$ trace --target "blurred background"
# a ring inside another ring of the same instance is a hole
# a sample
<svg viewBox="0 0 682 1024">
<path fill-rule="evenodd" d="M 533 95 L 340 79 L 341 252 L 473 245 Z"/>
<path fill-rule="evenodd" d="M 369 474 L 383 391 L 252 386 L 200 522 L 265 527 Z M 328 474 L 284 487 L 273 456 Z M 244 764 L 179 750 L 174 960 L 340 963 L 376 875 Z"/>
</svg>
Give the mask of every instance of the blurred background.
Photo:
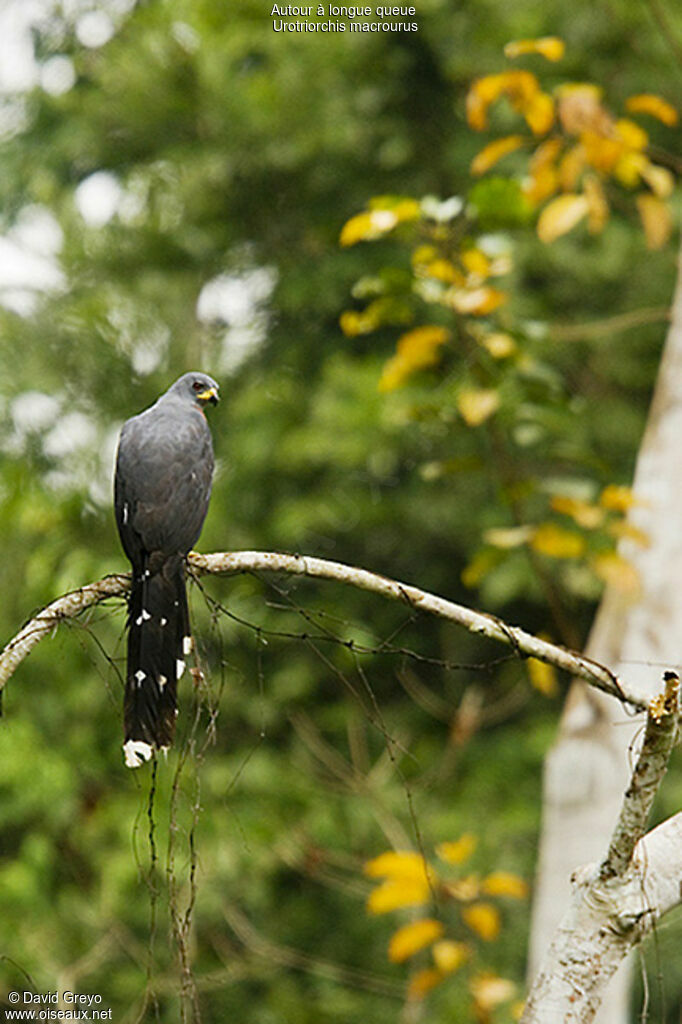
<svg viewBox="0 0 682 1024">
<path fill-rule="evenodd" d="M 506 218 L 487 197 L 488 228 L 516 245 L 511 306 L 524 325 L 535 372 L 522 397 L 536 432 L 512 434 L 519 398 L 511 388 L 499 428 L 515 442 L 500 453 L 499 436 L 457 414 L 456 389 L 469 359 L 455 347 L 439 366 L 389 394 L 377 387 L 398 335 L 395 320 L 348 337 L 338 320 L 366 294 L 355 283 L 410 259 L 392 240 L 341 247 L 340 229 L 376 195 L 467 199 L 473 186 L 469 166 L 483 142 L 466 123 L 465 99 L 473 77 L 500 70 L 508 40 L 557 34 L 567 43 L 561 76 L 600 84 L 616 104 L 635 92 L 659 93 L 678 106 L 682 87 L 682 16 L 671 2 L 418 0 L 418 33 L 274 33 L 270 6 L 259 0 L 4 0 L 0 9 L 0 517 L 3 643 L 54 596 L 126 567 L 111 511 L 111 472 L 119 427 L 187 369 L 205 369 L 220 381 L 222 401 L 211 417 L 218 472 L 200 550 L 262 549 L 314 554 L 376 570 L 579 646 L 586 636 L 603 582 L 576 558 L 520 552 L 493 564 L 473 563 L 486 530 L 509 527 L 528 480 L 566 476 L 569 462 L 594 489 L 629 483 L 660 353 L 675 276 L 675 240 L 647 251 L 638 219 L 622 204 L 599 236 L 580 232 L 543 246 L 523 216 Z M 116 1021 L 229 1020 L 244 1024 L 512 1020 L 523 991 L 530 899 L 498 900 L 499 936 L 464 924 L 456 907 L 437 908 L 454 940 L 467 944 L 469 961 L 422 1000 L 405 998 L 408 969 L 387 959 L 387 942 L 404 915 L 368 915 L 364 862 L 389 848 L 425 850 L 472 833 L 462 878 L 504 870 L 532 885 L 541 810 L 541 763 L 555 731 L 566 681 L 536 676 L 507 652 L 350 587 L 252 575 L 194 584 L 190 599 L 206 685 L 184 683 L 177 746 L 156 776 L 123 769 L 120 746 L 125 606 L 115 600 L 62 627 L 37 648 L 5 689 L 0 727 L 0 995 L 10 988 L 98 992 Z M 665 961 L 665 1020 L 680 1019 L 682 965 Z M 583 336 L 570 328 L 642 308 L 650 315 Z M 506 979 L 500 1000 L 472 1000 L 472 978 Z M 675 131 L 651 125 L 652 146 L 675 147 Z M 682 788 L 678 764 L 665 797 L 672 809 Z M 531 449 L 533 471 L 513 469 Z M 677 940 L 666 923 L 658 947 Z"/>
</svg>

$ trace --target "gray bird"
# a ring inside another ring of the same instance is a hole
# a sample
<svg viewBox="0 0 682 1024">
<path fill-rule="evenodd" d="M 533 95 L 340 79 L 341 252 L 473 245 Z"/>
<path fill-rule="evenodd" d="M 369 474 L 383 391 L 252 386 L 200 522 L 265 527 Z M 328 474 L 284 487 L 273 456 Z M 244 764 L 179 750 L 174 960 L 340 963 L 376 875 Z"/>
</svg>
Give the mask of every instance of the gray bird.
<svg viewBox="0 0 682 1024">
<path fill-rule="evenodd" d="M 148 409 L 126 421 L 120 433 L 115 474 L 115 515 L 122 546 L 133 567 L 128 609 L 128 641 L 124 717 L 125 739 L 123 748 L 126 766 L 134 768 L 149 760 L 157 749 L 170 747 L 175 729 L 177 682 L 185 668 L 185 659 L 192 648 L 185 580 L 185 557 L 200 536 L 209 503 L 214 464 L 211 434 L 204 412 L 205 405 L 218 403 L 218 384 L 206 374 L 192 372 L 184 374 Z"/>
</svg>

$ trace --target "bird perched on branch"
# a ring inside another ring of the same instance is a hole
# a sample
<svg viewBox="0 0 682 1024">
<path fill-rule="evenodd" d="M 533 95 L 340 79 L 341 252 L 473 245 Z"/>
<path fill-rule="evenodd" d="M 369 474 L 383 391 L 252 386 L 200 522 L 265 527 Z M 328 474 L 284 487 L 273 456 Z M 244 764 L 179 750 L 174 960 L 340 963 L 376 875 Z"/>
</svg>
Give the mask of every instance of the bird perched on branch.
<svg viewBox="0 0 682 1024">
<path fill-rule="evenodd" d="M 199 537 L 206 514 L 211 490 L 214 462 L 211 435 L 204 412 L 205 405 L 218 403 L 218 384 L 205 374 L 192 372 L 184 374 L 148 409 L 126 421 L 120 433 L 115 474 L 115 516 L 122 545 L 133 567 L 128 609 L 128 640 L 124 716 L 125 740 L 123 748 L 126 766 L 134 768 L 149 760 L 157 750 L 171 745 L 175 727 L 177 683 L 192 647 L 185 579 L 185 557 Z"/>
</svg>

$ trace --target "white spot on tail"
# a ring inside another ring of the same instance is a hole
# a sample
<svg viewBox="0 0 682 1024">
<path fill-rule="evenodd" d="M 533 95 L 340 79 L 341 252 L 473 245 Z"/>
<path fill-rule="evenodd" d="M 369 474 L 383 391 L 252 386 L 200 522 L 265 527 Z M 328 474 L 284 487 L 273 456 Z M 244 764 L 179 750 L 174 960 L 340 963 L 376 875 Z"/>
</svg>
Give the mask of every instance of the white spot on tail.
<svg viewBox="0 0 682 1024">
<path fill-rule="evenodd" d="M 153 747 L 145 741 L 129 739 L 123 746 L 124 758 L 126 767 L 131 768 L 136 768 L 151 759 L 153 754 Z"/>
<path fill-rule="evenodd" d="M 185 661 L 180 659 L 176 659 L 176 667 L 177 679 L 180 679 L 185 669 L 186 665 Z"/>
<path fill-rule="evenodd" d="M 136 625 L 140 626 L 145 621 L 151 619 L 151 615 L 144 608 L 139 616 L 136 621 Z"/>
<path fill-rule="evenodd" d="M 193 638 L 190 636 L 185 636 L 183 639 L 183 652 L 185 655 L 189 655 L 193 648 Z"/>
<path fill-rule="evenodd" d="M 168 621 L 166 617 L 162 617 L 160 620 L 160 624 L 161 628 L 166 626 Z"/>
<path fill-rule="evenodd" d="M 165 675 L 160 674 L 158 680 L 158 684 L 160 691 L 163 691 L 168 681 Z"/>
<path fill-rule="evenodd" d="M 135 674 L 135 680 L 136 678 L 138 688 L 140 687 L 143 681 L 146 677 L 146 673 L 142 670 L 138 670 Z"/>
<path fill-rule="evenodd" d="M 126 501 L 123 506 L 123 510 L 122 521 L 125 526 L 128 522 L 129 512 L 129 506 Z"/>
</svg>

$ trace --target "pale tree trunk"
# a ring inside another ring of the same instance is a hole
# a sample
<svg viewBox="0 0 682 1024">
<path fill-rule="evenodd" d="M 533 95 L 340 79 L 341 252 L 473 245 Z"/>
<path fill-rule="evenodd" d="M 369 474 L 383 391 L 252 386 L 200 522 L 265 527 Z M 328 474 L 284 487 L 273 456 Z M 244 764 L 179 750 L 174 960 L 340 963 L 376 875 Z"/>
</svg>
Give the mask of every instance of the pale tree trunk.
<svg viewBox="0 0 682 1024">
<path fill-rule="evenodd" d="M 646 548 L 625 542 L 620 550 L 637 570 L 642 590 L 633 601 L 611 586 L 605 592 L 585 652 L 626 678 L 643 699 L 648 700 L 658 688 L 663 667 L 677 668 L 682 662 L 682 410 L 682 255 L 670 323 L 644 438 L 638 455 L 633 490 L 640 503 L 631 511 L 630 520 L 647 534 L 651 544 Z M 557 742 L 547 757 L 544 776 L 543 823 L 529 958 L 529 977 L 534 978 L 571 897 L 571 875 L 582 865 L 603 859 L 629 779 L 632 763 L 631 746 L 642 726 L 641 718 L 631 719 L 616 700 L 577 681 L 570 690 L 560 724 Z M 626 961 L 608 987 L 598 1018 L 599 1024 L 625 1024 L 629 1019 L 630 970 Z M 549 1007 L 543 1021 L 552 1024 L 563 1022 Z"/>
<path fill-rule="evenodd" d="M 570 906 L 559 925 L 532 986 L 521 1019 L 521 1024 L 592 1024 L 601 1005 L 610 1008 L 609 983 L 628 952 L 654 930 L 659 920 L 682 900 L 679 882 L 682 866 L 682 813 L 674 816 L 646 835 L 646 828 L 654 800 L 663 779 L 678 733 L 680 679 L 674 672 L 666 672 L 660 693 L 649 706 L 640 750 L 607 851 L 601 863 L 585 866 L 574 873 Z"/>
</svg>

